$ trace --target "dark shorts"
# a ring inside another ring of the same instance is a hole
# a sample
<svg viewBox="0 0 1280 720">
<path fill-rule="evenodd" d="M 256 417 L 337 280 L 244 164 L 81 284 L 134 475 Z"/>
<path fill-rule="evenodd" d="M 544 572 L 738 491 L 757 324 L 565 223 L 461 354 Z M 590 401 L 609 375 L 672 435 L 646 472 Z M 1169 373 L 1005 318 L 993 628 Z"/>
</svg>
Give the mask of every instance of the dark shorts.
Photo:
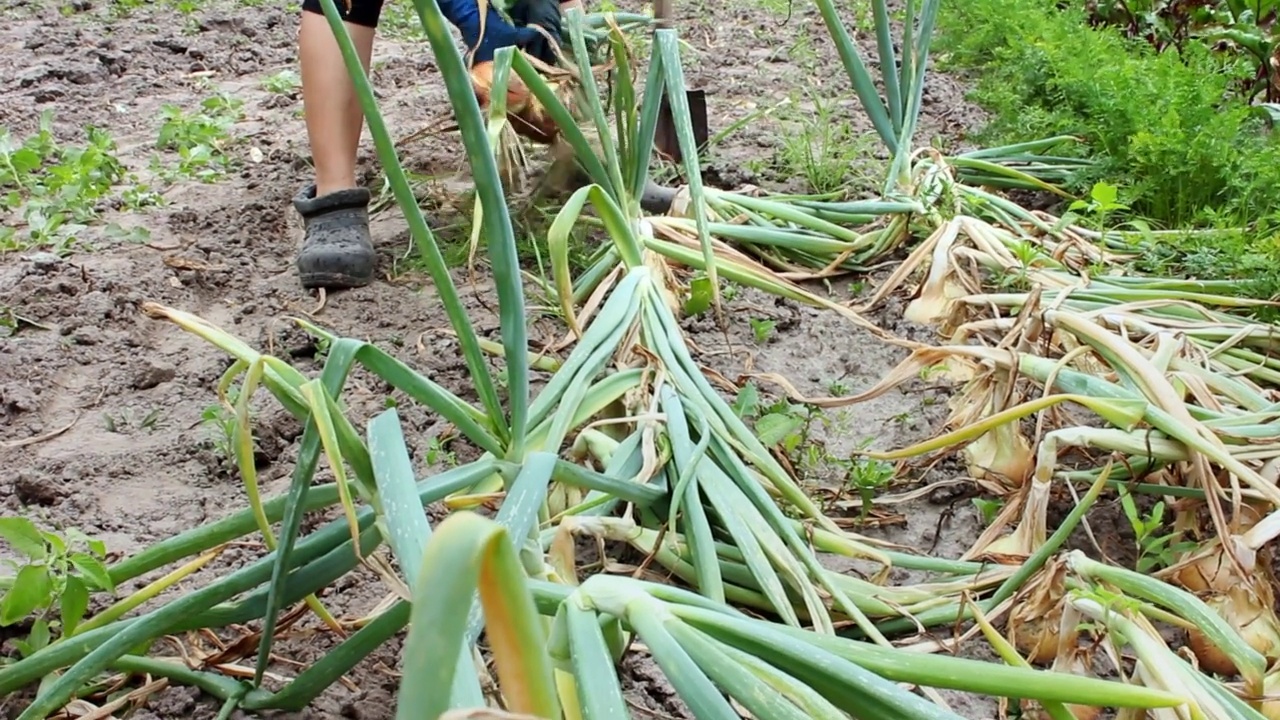
<svg viewBox="0 0 1280 720">
<path fill-rule="evenodd" d="M 353 24 L 371 28 L 377 28 L 383 6 L 383 0 L 333 0 L 341 16 L 345 21 Z M 319 0 L 303 0 L 302 8 L 303 12 L 310 12 L 324 16 L 323 4 Z"/>
</svg>

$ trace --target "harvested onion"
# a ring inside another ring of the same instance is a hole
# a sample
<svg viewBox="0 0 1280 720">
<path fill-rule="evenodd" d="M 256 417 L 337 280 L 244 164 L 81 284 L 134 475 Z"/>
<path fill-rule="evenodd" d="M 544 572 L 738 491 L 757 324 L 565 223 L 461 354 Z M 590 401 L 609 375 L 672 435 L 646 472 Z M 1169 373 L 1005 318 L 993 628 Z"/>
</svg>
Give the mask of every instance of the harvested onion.
<svg viewBox="0 0 1280 720">
<path fill-rule="evenodd" d="M 1046 665 L 1058 658 L 1061 639 L 1061 626 L 1065 588 L 1065 567 L 1061 562 L 1051 561 L 1029 582 L 1030 588 L 1026 597 L 1014 607 L 1009 618 L 1008 628 L 1009 640 L 1031 664 Z"/>
<path fill-rule="evenodd" d="M 1212 538 L 1205 548 L 1193 551 L 1193 559 L 1174 568 L 1173 579 L 1175 583 L 1196 594 L 1221 617 L 1255 650 L 1261 654 L 1271 663 L 1280 657 L 1280 618 L 1275 613 L 1274 578 L 1266 552 L 1262 553 L 1248 577 L 1243 577 L 1228 554 L 1237 535 L 1224 541 L 1220 538 Z M 1208 671 L 1224 675 L 1234 675 L 1238 670 L 1231 659 L 1197 628 L 1187 630 L 1188 644 L 1200 666 Z M 1232 532 L 1239 532 L 1256 522 L 1260 514 L 1256 508 L 1245 505 L 1232 524 Z"/>
<path fill-rule="evenodd" d="M 1274 597 L 1268 582 L 1258 582 L 1253 589 L 1250 583 L 1242 583 L 1220 593 L 1215 593 L 1203 601 L 1221 616 L 1255 650 L 1271 661 L 1280 656 L 1280 624 L 1274 612 Z M 1195 655 L 1200 666 L 1209 671 L 1224 675 L 1234 675 L 1237 671 L 1235 664 L 1198 628 L 1188 629 L 1188 645 Z"/>
<path fill-rule="evenodd" d="M 557 125 L 522 81 L 515 73 L 509 73 L 506 96 L 507 117 L 512 127 L 517 134 L 541 144 L 551 144 L 558 135 L 559 129 Z M 475 63 L 470 71 L 474 93 L 481 108 L 488 109 L 493 85 L 493 61 Z"/>
</svg>

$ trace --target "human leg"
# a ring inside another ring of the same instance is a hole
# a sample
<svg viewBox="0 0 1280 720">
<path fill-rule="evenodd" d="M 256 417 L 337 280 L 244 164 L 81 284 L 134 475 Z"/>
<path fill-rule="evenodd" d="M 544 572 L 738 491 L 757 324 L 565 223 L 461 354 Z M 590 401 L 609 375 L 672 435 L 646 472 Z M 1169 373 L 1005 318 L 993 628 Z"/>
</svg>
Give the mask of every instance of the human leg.
<svg viewBox="0 0 1280 720">
<path fill-rule="evenodd" d="M 376 260 L 369 233 L 368 218 L 369 190 L 357 186 L 355 174 L 357 151 L 365 120 L 341 51 L 317 0 L 304 1 L 299 34 L 299 53 L 305 121 L 315 169 L 315 179 L 294 198 L 294 205 L 305 223 L 305 237 L 296 264 L 302 286 L 333 288 L 366 286 L 372 279 Z M 383 0 L 351 0 L 349 11 L 344 1 L 336 3 L 367 73 Z"/>
</svg>

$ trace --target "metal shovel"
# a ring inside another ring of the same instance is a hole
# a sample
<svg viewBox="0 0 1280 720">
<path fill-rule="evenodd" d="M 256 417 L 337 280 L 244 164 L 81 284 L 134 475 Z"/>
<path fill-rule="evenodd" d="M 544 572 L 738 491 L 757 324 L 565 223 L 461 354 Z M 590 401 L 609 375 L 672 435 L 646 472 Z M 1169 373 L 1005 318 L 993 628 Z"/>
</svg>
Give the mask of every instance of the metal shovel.
<svg viewBox="0 0 1280 720">
<path fill-rule="evenodd" d="M 664 88 L 654 140 L 655 149 L 672 162 L 679 163 L 684 160 L 667 94 Z M 700 89 L 686 89 L 685 94 L 696 147 L 700 153 L 704 149 L 709 139 L 709 132 L 704 91 Z M 654 0 L 655 29 L 672 27 L 672 0 Z"/>
</svg>

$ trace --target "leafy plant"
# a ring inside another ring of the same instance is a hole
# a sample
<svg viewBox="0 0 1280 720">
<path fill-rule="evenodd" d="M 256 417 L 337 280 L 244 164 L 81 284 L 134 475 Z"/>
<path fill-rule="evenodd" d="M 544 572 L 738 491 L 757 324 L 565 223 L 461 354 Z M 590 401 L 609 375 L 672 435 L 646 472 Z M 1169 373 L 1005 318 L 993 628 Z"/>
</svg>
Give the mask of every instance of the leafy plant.
<svg viewBox="0 0 1280 720">
<path fill-rule="evenodd" d="M 1150 573 L 1170 566 L 1181 556 L 1197 547 L 1196 543 L 1180 540 L 1181 533 L 1175 531 L 1162 535 L 1157 533 L 1164 528 L 1164 514 L 1165 506 L 1163 501 L 1157 501 L 1145 516 L 1138 509 L 1132 494 L 1122 490 L 1120 496 L 1122 508 L 1134 532 L 1139 552 L 1135 569 L 1141 573 Z"/>
<path fill-rule="evenodd" d="M 0 128 L 0 207 L 14 218 L 0 227 L 0 252 L 29 248 L 48 248 L 64 253 L 78 243 L 85 228 L 99 219 L 101 203 L 111 197 L 117 185 L 131 178 L 115 154 L 115 142 L 104 129 L 93 127 L 85 128 L 86 144 L 81 146 L 60 144 L 53 133 L 53 114 L 48 110 L 41 114 L 39 130 L 18 144 L 6 129 Z M 133 198 L 137 207 L 145 203 L 145 197 L 135 188 Z"/>
<path fill-rule="evenodd" d="M 1116 186 L 1103 182 L 1096 182 L 1090 190 L 1088 200 L 1082 199 L 1074 201 L 1068 206 L 1069 211 L 1080 212 L 1094 216 L 1096 220 L 1096 228 L 1102 233 L 1106 228 L 1106 219 L 1109 213 L 1127 210 L 1128 206 L 1119 201 L 1119 190 Z"/>
<path fill-rule="evenodd" d="M 1070 181 L 1071 188 L 1084 190 L 1103 178 L 1129 189 L 1133 213 L 1163 227 L 1184 226 L 1203 220 L 1204 212 L 1214 207 L 1230 213 L 1235 227 L 1251 223 L 1277 199 L 1276 157 L 1280 157 L 1275 141 L 1264 135 L 1249 105 L 1231 97 L 1229 83 L 1239 60 L 1215 54 L 1206 44 L 1192 43 L 1162 52 L 1144 43 L 1130 42 L 1109 28 L 1089 28 L 1087 13 L 1075 2 L 1062 9 L 1032 0 L 1013 0 L 1012 4 L 987 0 L 945 6 L 939 42 L 947 50 L 946 65 L 980 72 L 973 97 L 992 112 L 993 119 L 980 138 L 993 143 L 1016 141 L 1029 136 L 1072 134 L 1086 141 L 1076 152 L 1087 152 L 1098 161 L 1092 168 L 1082 168 Z M 1141 12 L 1141 3 L 1130 10 Z"/>
<path fill-rule="evenodd" d="M 156 144 L 157 149 L 170 151 L 178 156 L 174 167 L 164 167 L 158 158 L 153 159 L 153 170 L 165 178 L 193 178 L 205 182 L 216 181 L 232 169 L 236 162 L 228 151 L 234 139 L 231 133 L 232 126 L 242 118 L 243 100 L 219 92 L 201 101 L 199 111 L 191 112 L 171 103 L 161 107 L 160 124 Z"/>
<path fill-rule="evenodd" d="M 115 586 L 104 564 L 106 549 L 102 540 L 92 539 L 75 529 L 69 529 L 65 535 L 42 529 L 25 517 L 0 517 L 0 536 L 21 559 L 0 558 L 13 572 L 11 583 L 0 596 L 0 628 L 29 620 L 32 624 L 26 639 L 17 641 L 16 646 L 23 656 L 30 656 L 48 646 L 55 633 L 64 637 L 73 634 L 87 612 L 91 593 L 99 590 L 115 593 Z"/>
</svg>

